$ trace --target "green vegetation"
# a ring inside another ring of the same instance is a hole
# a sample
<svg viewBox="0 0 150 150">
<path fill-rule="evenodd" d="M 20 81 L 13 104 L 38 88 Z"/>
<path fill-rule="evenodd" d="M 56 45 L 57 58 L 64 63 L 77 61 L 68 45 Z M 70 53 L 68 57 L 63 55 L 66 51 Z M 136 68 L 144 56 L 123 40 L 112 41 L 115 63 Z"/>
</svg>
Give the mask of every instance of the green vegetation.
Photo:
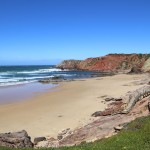
<svg viewBox="0 0 150 150">
<path fill-rule="evenodd" d="M 138 55 L 139 59 L 145 58 L 146 60 L 150 57 L 150 53 L 143 54 L 141 53 L 133 53 L 129 54 L 121 53 L 110 53 L 107 55 L 118 55 L 116 56 L 127 55 L 125 56 L 136 55 L 134 54 Z"/>
<path fill-rule="evenodd" d="M 138 55 L 139 59 L 145 58 L 146 61 L 150 56 L 150 54 L 143 54 L 139 53 Z"/>
<path fill-rule="evenodd" d="M 42 149 L 43 150 L 150 150 L 150 116 L 147 117 L 139 118 L 125 126 L 125 128 L 118 134 L 107 139 L 100 140 L 93 143 L 89 143 L 87 144 L 83 142 L 83 144 L 79 146 L 67 147 L 60 148 L 54 149 L 56 148 Z M 1 146 L 0 150 L 12 150 L 9 148 L 2 148 Z M 30 149 L 24 149 L 27 150 L 32 150 Z"/>
</svg>

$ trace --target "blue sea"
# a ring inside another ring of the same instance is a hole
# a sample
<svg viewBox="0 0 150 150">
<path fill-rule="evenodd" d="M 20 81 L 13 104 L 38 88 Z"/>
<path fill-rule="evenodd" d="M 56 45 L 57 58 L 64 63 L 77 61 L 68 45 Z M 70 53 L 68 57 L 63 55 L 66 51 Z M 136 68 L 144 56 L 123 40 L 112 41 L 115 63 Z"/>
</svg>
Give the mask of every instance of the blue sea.
<svg viewBox="0 0 150 150">
<path fill-rule="evenodd" d="M 32 82 L 36 82 L 39 80 L 46 78 L 51 78 L 55 76 L 60 76 L 66 79 L 73 79 L 82 78 L 86 78 L 90 77 L 93 72 L 81 71 L 73 71 L 57 69 L 55 66 L 49 65 L 43 66 L 0 66 L 0 85 L 1 87 L 6 86 L 11 86 L 15 85 L 31 83 Z"/>
</svg>

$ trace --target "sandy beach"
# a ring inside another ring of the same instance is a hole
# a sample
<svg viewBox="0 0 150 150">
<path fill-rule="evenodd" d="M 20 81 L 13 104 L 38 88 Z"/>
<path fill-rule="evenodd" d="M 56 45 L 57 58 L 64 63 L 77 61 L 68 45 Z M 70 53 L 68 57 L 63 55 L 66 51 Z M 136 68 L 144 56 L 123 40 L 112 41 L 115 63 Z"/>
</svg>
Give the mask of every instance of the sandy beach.
<svg viewBox="0 0 150 150">
<path fill-rule="evenodd" d="M 73 129 L 86 124 L 92 120 L 91 114 L 99 110 L 104 110 L 107 106 L 107 104 L 102 103 L 103 99 L 102 96 L 106 95 L 114 97 L 119 97 L 129 91 L 135 90 L 143 85 L 135 85 L 131 82 L 142 80 L 145 76 L 145 74 L 133 75 L 129 75 L 121 74 L 119 75 L 104 77 L 93 78 L 68 82 L 61 83 L 60 86 L 56 87 L 45 92 L 39 94 L 25 101 L 17 102 L 10 104 L 0 105 L 0 133 L 11 132 L 15 131 L 26 130 L 32 138 L 40 136 L 51 136 L 55 137 L 59 132 L 67 128 Z"/>
</svg>

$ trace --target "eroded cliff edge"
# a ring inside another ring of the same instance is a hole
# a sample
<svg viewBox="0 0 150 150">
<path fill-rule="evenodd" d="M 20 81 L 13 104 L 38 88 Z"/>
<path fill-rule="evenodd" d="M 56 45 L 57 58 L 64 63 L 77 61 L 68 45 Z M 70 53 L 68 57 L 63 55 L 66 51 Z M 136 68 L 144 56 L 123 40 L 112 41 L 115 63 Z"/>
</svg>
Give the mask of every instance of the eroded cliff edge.
<svg viewBox="0 0 150 150">
<path fill-rule="evenodd" d="M 57 68 L 66 69 L 75 69 L 79 70 L 96 71 L 103 71 L 114 72 L 125 71 L 129 71 L 131 70 L 135 72 L 140 72 L 140 71 L 144 72 L 146 71 L 150 71 L 150 63 L 149 58 L 150 60 L 150 54 L 108 54 L 108 55 L 101 57 L 92 58 L 88 58 L 84 60 L 65 60 L 57 66 Z"/>
</svg>

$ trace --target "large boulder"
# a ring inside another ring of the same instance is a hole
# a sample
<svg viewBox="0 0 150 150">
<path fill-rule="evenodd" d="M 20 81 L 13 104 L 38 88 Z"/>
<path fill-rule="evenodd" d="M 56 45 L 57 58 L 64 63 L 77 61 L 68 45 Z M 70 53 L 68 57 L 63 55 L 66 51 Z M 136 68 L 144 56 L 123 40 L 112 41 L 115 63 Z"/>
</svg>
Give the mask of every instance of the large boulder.
<svg viewBox="0 0 150 150">
<path fill-rule="evenodd" d="M 46 141 L 41 141 L 37 143 L 34 147 L 35 148 L 47 148 L 52 147 L 50 148 L 55 148 L 59 147 L 59 141 L 58 140 L 53 138 L 49 138 L 49 139 L 44 140 Z"/>
<path fill-rule="evenodd" d="M 30 138 L 25 130 L 23 130 L 19 132 L 7 133 L 1 133 L 0 136 L 0 146 L 15 148 L 31 148 L 33 147 L 33 143 L 31 142 L 31 138 Z"/>
<path fill-rule="evenodd" d="M 144 64 L 142 68 L 143 71 L 146 72 L 150 72 L 150 57 L 149 57 Z"/>
<path fill-rule="evenodd" d="M 35 138 L 34 139 L 34 144 L 35 146 L 38 142 L 45 141 L 46 141 L 46 138 L 44 137 L 37 137 Z"/>
</svg>

